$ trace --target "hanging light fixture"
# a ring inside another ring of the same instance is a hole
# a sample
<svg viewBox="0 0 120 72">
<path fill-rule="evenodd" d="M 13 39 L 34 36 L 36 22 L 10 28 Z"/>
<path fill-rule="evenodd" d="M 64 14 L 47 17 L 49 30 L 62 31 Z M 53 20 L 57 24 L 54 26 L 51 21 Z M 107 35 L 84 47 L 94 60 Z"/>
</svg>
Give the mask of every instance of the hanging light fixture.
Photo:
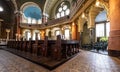
<svg viewBox="0 0 120 72">
<path fill-rule="evenodd" d="M 0 5 L 0 12 L 4 11 L 3 10 L 3 9 Z"/>
</svg>

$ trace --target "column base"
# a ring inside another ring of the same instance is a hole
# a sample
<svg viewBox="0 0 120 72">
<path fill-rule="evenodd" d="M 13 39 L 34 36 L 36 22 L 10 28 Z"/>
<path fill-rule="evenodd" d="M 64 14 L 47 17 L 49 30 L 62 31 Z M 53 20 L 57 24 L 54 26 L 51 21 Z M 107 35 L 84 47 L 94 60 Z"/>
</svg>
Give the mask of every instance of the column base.
<svg viewBox="0 0 120 72">
<path fill-rule="evenodd" d="M 114 31 L 110 31 L 110 36 L 108 42 L 108 55 L 113 56 L 117 56 L 115 57 L 119 56 L 120 58 L 120 30 L 116 30 Z"/>
<path fill-rule="evenodd" d="M 108 50 L 108 54 L 109 56 L 120 57 L 120 51 L 114 50 Z"/>
</svg>

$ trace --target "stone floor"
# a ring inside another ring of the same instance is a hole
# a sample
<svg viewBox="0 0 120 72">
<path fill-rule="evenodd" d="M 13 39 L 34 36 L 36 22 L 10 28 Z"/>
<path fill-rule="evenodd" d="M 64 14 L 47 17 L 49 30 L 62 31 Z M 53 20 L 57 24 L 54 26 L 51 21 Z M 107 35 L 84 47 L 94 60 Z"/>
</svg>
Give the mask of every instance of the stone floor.
<svg viewBox="0 0 120 72">
<path fill-rule="evenodd" d="M 15 55 L 9 52 L 2 50 L 0 50 L 0 72 L 120 72 L 120 59 L 113 57 L 112 57 L 105 55 L 94 53 L 87 51 L 82 51 L 81 49 L 81 52 L 73 58 L 62 65 L 51 71 L 48 70 L 43 67 L 33 63 L 29 61 Z"/>
</svg>

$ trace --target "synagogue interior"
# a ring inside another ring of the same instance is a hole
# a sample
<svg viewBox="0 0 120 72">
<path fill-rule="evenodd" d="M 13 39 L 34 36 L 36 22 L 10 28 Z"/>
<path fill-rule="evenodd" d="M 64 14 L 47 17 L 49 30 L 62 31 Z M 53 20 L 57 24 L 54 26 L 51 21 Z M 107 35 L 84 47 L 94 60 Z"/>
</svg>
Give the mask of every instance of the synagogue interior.
<svg viewBox="0 0 120 72">
<path fill-rule="evenodd" d="M 120 0 L 0 0 L 0 72 L 100 72 L 119 72 L 120 70 L 120 22 L 119 18 L 120 14 Z"/>
</svg>

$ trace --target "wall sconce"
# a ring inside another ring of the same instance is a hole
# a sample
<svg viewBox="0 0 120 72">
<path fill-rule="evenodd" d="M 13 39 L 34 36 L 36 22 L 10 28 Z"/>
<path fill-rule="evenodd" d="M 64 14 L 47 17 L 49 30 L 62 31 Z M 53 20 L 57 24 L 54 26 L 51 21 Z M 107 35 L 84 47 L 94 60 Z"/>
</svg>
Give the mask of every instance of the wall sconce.
<svg viewBox="0 0 120 72">
<path fill-rule="evenodd" d="M 100 5 L 100 4 L 99 0 L 97 0 L 95 4 L 95 6 L 99 7 Z"/>
<path fill-rule="evenodd" d="M 61 29 L 64 30 L 64 28 Z"/>
<path fill-rule="evenodd" d="M 82 17 L 81 15 L 82 18 L 86 18 L 85 13 L 82 13 Z"/>
<path fill-rule="evenodd" d="M 0 12 L 2 12 L 4 10 L 0 5 Z"/>
<path fill-rule="evenodd" d="M 75 24 L 73 21 L 72 25 L 74 26 Z"/>
</svg>

